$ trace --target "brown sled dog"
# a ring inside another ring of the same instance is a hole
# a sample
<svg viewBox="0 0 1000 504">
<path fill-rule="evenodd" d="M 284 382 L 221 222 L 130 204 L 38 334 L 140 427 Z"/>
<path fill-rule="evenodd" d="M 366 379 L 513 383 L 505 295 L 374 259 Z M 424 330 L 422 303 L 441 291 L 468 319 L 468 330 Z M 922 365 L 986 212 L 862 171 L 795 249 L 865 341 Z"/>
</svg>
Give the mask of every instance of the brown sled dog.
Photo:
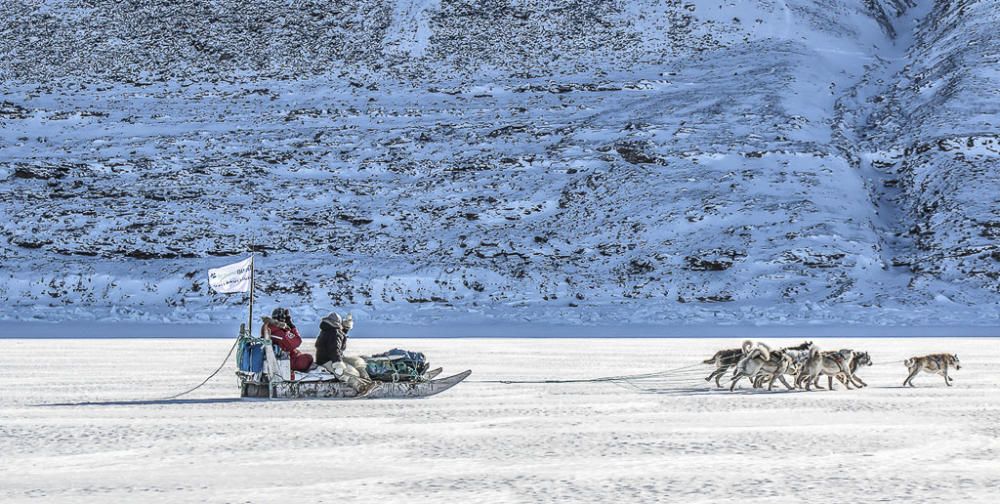
<svg viewBox="0 0 1000 504">
<path fill-rule="evenodd" d="M 960 370 L 961 368 L 959 359 L 956 354 L 934 354 L 918 357 L 913 357 L 904 361 L 904 365 L 908 367 L 909 375 L 903 383 L 903 387 L 907 385 L 914 387 L 912 380 L 921 370 L 930 373 L 938 374 L 944 377 L 946 385 L 951 386 L 952 378 L 948 376 L 948 371 L 951 366 L 956 370 Z"/>
</svg>

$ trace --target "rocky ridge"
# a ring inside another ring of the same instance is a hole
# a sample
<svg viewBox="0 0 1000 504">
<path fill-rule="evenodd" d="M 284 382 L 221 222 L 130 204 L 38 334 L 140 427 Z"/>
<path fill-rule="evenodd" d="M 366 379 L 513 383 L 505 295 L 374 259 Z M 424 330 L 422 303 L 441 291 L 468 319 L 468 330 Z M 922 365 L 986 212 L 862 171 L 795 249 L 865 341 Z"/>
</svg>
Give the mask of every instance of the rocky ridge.
<svg viewBox="0 0 1000 504">
<path fill-rule="evenodd" d="M 409 323 L 546 320 L 575 324 L 624 323 L 996 323 L 1000 286 L 997 65 L 994 3 L 970 1 L 914 4 L 897 1 L 773 2 L 440 2 L 249 3 L 51 1 L 0 5 L 0 206 L 10 218 L 0 224 L 0 297 L 16 319 L 230 320 L 244 299 L 207 292 L 203 270 L 253 249 L 259 254 L 259 294 L 265 304 L 280 302 L 309 317 L 339 305 L 372 320 Z"/>
</svg>

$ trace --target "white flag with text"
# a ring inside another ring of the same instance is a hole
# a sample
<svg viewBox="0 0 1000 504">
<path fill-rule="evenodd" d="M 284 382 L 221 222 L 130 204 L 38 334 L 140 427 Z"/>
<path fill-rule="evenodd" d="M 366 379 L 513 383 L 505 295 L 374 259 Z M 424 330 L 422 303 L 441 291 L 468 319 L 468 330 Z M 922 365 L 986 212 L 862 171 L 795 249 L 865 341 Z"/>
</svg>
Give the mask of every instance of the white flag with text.
<svg viewBox="0 0 1000 504">
<path fill-rule="evenodd" d="M 253 256 L 242 261 L 218 268 L 209 269 L 209 285 L 216 291 L 222 293 L 250 292 L 251 288 L 251 283 L 253 263 Z"/>
</svg>

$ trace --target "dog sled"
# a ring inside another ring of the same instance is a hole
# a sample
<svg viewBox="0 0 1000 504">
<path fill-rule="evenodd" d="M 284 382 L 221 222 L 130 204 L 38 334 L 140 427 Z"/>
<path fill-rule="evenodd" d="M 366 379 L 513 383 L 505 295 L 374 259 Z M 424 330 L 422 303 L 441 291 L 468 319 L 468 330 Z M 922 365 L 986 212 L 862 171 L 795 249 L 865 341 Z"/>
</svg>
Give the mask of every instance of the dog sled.
<svg viewBox="0 0 1000 504">
<path fill-rule="evenodd" d="M 400 371 L 381 374 L 378 380 L 373 380 L 372 386 L 359 393 L 356 389 L 321 367 L 305 372 L 291 371 L 288 358 L 275 351 L 266 329 L 262 337 L 254 337 L 242 329 L 237 346 L 237 374 L 241 398 L 274 399 L 364 399 L 419 398 L 432 396 L 448 390 L 471 375 L 471 370 L 443 378 L 438 378 L 443 369 L 403 371 L 404 366 L 399 366 Z M 390 355 L 382 358 L 381 369 L 393 370 L 393 361 L 401 357 Z"/>
</svg>

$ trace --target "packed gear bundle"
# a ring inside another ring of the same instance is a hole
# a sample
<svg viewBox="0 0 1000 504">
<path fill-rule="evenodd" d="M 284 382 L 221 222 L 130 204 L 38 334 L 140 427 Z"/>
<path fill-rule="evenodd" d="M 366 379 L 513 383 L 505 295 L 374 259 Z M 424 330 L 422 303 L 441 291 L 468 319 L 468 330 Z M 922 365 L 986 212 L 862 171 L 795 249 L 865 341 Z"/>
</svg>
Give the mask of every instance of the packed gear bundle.
<svg viewBox="0 0 1000 504">
<path fill-rule="evenodd" d="M 395 348 L 387 352 L 366 357 L 367 369 L 369 377 L 375 380 L 396 382 L 417 380 L 427 372 L 429 365 L 423 353 Z"/>
</svg>

